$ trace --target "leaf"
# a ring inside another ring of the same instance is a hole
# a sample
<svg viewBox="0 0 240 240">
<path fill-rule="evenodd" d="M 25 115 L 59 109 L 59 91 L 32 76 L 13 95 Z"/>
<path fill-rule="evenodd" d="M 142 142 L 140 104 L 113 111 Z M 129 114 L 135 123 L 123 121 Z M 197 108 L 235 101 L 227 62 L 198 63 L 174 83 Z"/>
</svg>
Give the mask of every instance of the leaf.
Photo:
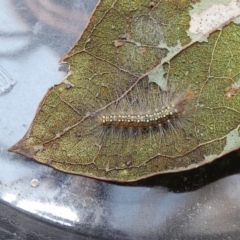
<svg viewBox="0 0 240 240">
<path fill-rule="evenodd" d="M 62 60 L 70 65 L 70 74 L 61 84 L 53 86 L 48 92 L 40 104 L 36 115 L 27 133 L 20 141 L 10 148 L 10 151 L 19 153 L 60 170 L 66 172 L 112 181 L 133 181 L 157 174 L 182 171 L 194 168 L 210 162 L 229 152 L 239 148 L 240 144 L 239 132 L 240 112 L 239 76 L 240 72 L 239 64 L 240 60 L 240 26 L 230 21 L 237 19 L 239 8 L 238 3 L 233 0 L 227 5 L 222 5 L 220 0 L 211 5 L 205 2 L 170 0 L 155 1 L 137 0 L 133 1 L 119 0 L 102 1 L 97 7 L 87 27 L 78 42 Z M 147 134 L 143 134 L 140 139 L 123 136 L 114 133 L 101 138 L 95 132 L 97 123 L 95 115 L 117 102 L 126 100 L 129 94 L 133 96 L 144 97 L 144 89 L 141 84 L 148 81 L 155 82 L 164 90 L 166 82 L 180 92 L 185 92 L 193 96 L 191 103 L 192 113 L 192 119 L 181 132 L 168 131 L 161 142 L 155 139 L 156 132 L 152 138 Z M 210 27 L 196 28 L 196 24 L 206 22 L 206 11 L 214 11 L 222 6 L 227 8 L 230 17 L 221 19 Z M 230 6 L 234 5 L 234 13 L 230 11 Z M 193 23 L 193 18 L 200 18 Z M 200 10 L 201 14 L 193 15 Z"/>
</svg>

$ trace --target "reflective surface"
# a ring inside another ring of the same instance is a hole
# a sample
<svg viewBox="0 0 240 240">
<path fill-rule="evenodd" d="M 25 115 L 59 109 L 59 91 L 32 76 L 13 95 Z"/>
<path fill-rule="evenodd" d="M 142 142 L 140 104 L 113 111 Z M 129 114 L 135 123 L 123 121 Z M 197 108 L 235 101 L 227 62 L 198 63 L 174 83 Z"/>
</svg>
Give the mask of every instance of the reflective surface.
<svg viewBox="0 0 240 240">
<path fill-rule="evenodd" d="M 78 38 L 97 2 L 93 0 L 66 0 L 62 1 L 48 0 L 44 1 L 20 0 L 0 0 L 0 86 L 4 86 L 0 98 L 0 197 L 1 201 L 0 226 L 0 239 L 57 239 L 88 239 L 92 238 L 99 239 L 239 239 L 240 229 L 240 178 L 239 174 L 240 166 L 238 153 L 232 154 L 209 165 L 189 172 L 159 176 L 135 183 L 120 185 L 62 173 L 13 153 L 8 153 L 7 149 L 22 137 L 26 132 L 33 118 L 38 105 L 48 88 L 52 85 L 61 81 L 67 73 L 67 66 L 59 66 L 58 61 L 71 47 Z"/>
</svg>

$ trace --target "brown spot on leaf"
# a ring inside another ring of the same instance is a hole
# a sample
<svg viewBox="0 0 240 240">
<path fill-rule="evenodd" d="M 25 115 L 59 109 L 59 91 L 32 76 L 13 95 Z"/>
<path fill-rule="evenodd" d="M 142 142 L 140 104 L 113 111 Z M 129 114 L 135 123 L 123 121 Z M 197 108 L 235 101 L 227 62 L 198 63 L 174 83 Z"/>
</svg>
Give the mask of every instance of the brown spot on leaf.
<svg viewBox="0 0 240 240">
<path fill-rule="evenodd" d="M 148 6 L 150 8 L 152 8 L 156 6 L 156 2 L 152 1 L 151 1 Z"/>
<path fill-rule="evenodd" d="M 72 88 L 72 85 L 68 83 L 66 85 L 65 83 L 65 88 L 68 89 Z"/>
<path fill-rule="evenodd" d="M 52 146 L 53 149 L 58 149 L 59 148 L 59 144 L 55 143 L 53 143 Z"/>
<path fill-rule="evenodd" d="M 225 88 L 225 96 L 227 99 L 231 99 L 239 90 L 240 88 L 235 84 L 231 84 L 231 85 Z"/>
<path fill-rule="evenodd" d="M 114 45 L 115 47 L 119 47 L 123 46 L 123 42 L 118 40 L 114 40 Z"/>
<path fill-rule="evenodd" d="M 82 136 L 81 132 L 79 130 L 77 133 L 76 131 L 76 136 L 77 138 L 81 138 Z"/>
<path fill-rule="evenodd" d="M 130 35 L 128 33 L 124 33 L 119 35 L 119 39 L 124 40 L 130 40 Z"/>
</svg>

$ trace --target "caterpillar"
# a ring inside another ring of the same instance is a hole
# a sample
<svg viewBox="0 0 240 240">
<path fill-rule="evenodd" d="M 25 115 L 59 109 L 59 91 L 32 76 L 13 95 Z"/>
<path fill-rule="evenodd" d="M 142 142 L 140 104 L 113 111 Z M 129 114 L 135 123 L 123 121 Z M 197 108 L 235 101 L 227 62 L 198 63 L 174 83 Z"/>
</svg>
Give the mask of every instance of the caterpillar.
<svg viewBox="0 0 240 240">
<path fill-rule="evenodd" d="M 165 92 L 164 92 L 156 85 L 152 85 L 146 90 L 141 88 L 117 102 L 98 114 L 96 119 L 102 130 L 100 136 L 104 136 L 110 133 L 115 134 L 119 133 L 129 136 L 127 137 L 138 136 L 144 134 L 156 132 L 160 133 L 161 137 L 169 131 L 174 131 L 177 129 L 183 129 L 191 118 L 190 103 L 192 96 L 188 91 L 181 93 L 171 89 Z"/>
</svg>

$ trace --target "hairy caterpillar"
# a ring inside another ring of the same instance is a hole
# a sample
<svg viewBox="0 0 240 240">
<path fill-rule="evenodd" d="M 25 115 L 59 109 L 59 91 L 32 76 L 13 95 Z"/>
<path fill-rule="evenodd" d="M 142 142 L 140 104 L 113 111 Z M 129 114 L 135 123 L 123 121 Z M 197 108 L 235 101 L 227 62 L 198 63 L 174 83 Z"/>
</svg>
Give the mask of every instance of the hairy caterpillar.
<svg viewBox="0 0 240 240">
<path fill-rule="evenodd" d="M 99 113 L 96 118 L 98 123 L 102 129 L 101 136 L 105 136 L 107 134 L 112 133 L 113 135 L 118 133 L 123 134 L 128 137 L 137 136 L 144 134 L 158 132 L 161 137 L 169 131 L 175 131 L 177 129 L 183 129 L 191 117 L 189 103 L 192 96 L 189 92 L 181 93 L 170 89 L 168 92 L 164 92 L 156 85 L 153 84 L 146 89 L 140 88 L 135 91 L 136 92 L 131 93 L 124 98 L 108 107 L 107 109 Z"/>
</svg>

